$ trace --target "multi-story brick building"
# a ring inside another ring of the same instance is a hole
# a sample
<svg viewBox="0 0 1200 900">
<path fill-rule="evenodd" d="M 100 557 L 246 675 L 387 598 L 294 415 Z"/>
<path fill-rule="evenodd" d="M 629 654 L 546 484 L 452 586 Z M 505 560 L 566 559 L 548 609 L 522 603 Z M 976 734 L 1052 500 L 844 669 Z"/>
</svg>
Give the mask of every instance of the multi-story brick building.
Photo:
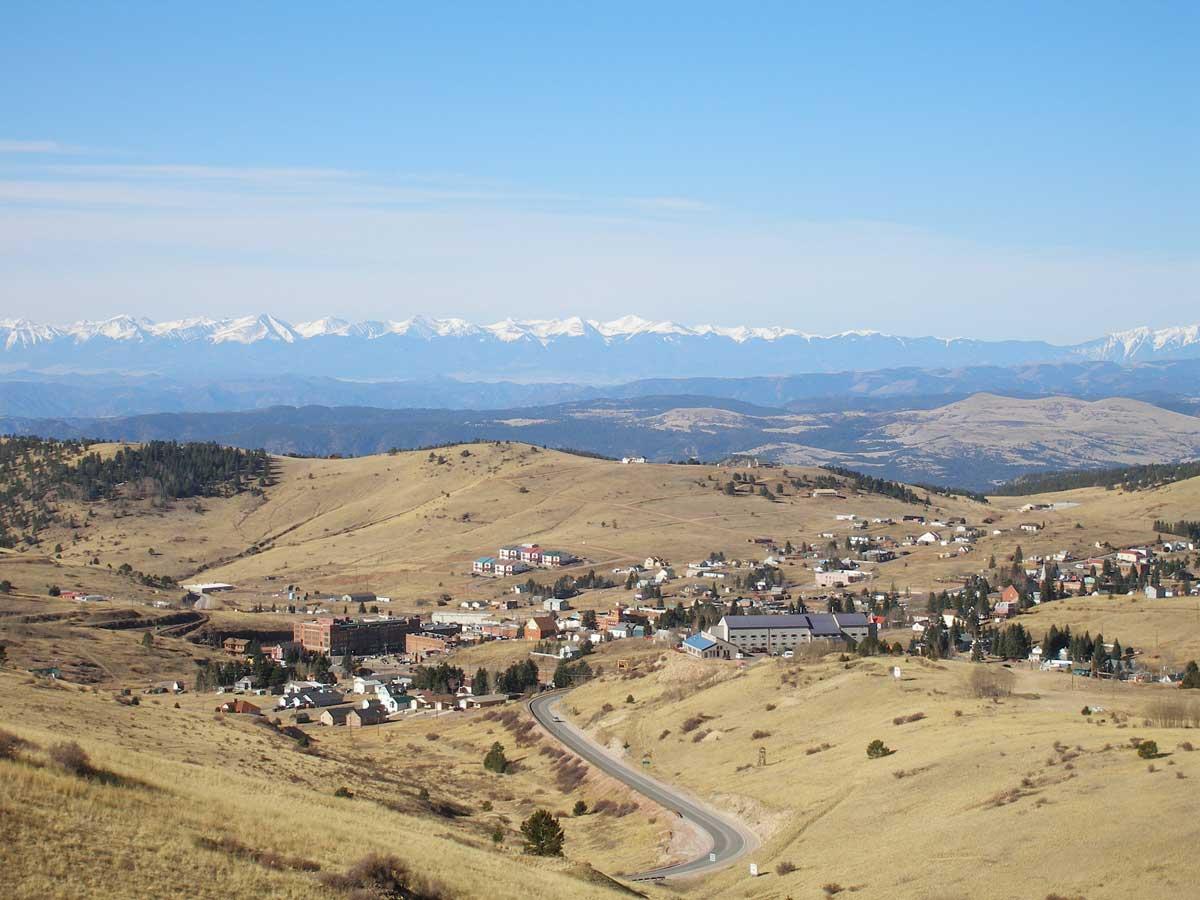
<svg viewBox="0 0 1200 900">
<path fill-rule="evenodd" d="M 317 619 L 293 624 L 294 638 L 305 650 L 338 656 L 347 654 L 362 655 L 405 651 L 405 635 L 420 630 L 420 620 L 415 618 L 371 618 L 355 620 L 348 618 L 322 617 Z"/>
</svg>

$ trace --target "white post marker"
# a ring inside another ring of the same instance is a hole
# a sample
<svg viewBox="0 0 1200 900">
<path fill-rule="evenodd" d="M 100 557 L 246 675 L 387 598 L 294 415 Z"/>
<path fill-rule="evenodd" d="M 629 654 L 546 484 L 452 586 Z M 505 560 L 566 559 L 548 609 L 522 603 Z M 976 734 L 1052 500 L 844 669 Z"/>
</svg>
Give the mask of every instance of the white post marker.
<svg viewBox="0 0 1200 900">
<path fill-rule="evenodd" d="M 758 877 L 759 873 L 758 869 L 758 865 L 755 863 L 750 863 L 749 867 L 750 877 Z"/>
<path fill-rule="evenodd" d="M 714 862 L 717 860 L 717 856 L 715 852 L 710 852 L 709 855 L 709 860 L 710 862 Z"/>
<path fill-rule="evenodd" d="M 899 666 L 894 666 L 892 669 L 892 677 L 896 680 L 900 680 L 901 676 L 901 670 Z"/>
</svg>

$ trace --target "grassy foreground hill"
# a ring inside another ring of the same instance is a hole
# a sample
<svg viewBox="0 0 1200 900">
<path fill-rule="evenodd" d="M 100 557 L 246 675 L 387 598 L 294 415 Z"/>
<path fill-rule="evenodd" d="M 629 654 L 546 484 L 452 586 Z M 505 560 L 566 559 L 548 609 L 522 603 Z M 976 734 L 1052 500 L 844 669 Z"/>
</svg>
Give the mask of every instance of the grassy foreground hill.
<svg viewBox="0 0 1200 900">
<path fill-rule="evenodd" d="M 668 851 L 667 821 L 645 813 L 617 787 L 573 770 L 564 782 L 541 737 L 478 713 L 388 724 L 361 735 L 306 725 L 307 746 L 257 717 L 213 714 L 214 696 L 149 697 L 132 706 L 110 693 L 0 671 L 0 852 L 6 898 L 106 897 L 439 897 L 617 897 L 630 892 L 592 867 L 629 870 Z M 520 855 L 520 821 L 540 806 L 561 815 L 567 834 L 567 858 L 550 860 Z M 405 884 L 413 893 L 388 894 L 369 878 L 372 856 L 408 873 Z M 569 812 L 575 797 L 618 798 L 628 811 L 573 818 Z M 484 771 L 480 761 L 495 739 L 507 745 L 510 758 L 525 761 L 503 777 Z M 65 742 L 78 742 L 83 762 L 62 754 Z"/>
<path fill-rule="evenodd" d="M 1158 686 L 1098 685 L 1088 679 L 963 662 L 932 662 L 916 659 L 795 662 L 765 659 L 747 667 L 668 654 L 577 688 L 566 701 L 575 718 L 612 749 L 633 761 L 649 760 L 652 772 L 739 816 L 763 842 L 750 857 L 765 875 L 748 879 L 745 866 L 734 866 L 692 887 L 698 897 L 821 897 L 843 893 L 873 898 L 1179 897 L 1189 893 L 1200 872 L 1192 847 L 1200 834 L 1191 799 L 1199 770 L 1200 697 Z M 1138 755 L 1135 741 L 1155 740 L 1159 752 L 1150 759 Z M 869 759 L 867 747 L 879 739 L 890 753 Z M 972 686 L 977 672 L 988 677 L 982 690 Z M 892 664 L 901 666 L 901 680 L 891 677 Z"/>
</svg>

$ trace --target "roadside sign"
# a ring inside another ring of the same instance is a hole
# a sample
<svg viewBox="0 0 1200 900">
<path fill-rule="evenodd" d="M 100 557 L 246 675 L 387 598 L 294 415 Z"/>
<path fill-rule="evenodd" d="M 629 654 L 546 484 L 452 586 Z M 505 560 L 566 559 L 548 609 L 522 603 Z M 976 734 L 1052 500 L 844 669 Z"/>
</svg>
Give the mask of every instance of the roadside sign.
<svg viewBox="0 0 1200 900">
<path fill-rule="evenodd" d="M 892 677 L 896 680 L 900 680 L 901 676 L 901 670 L 899 666 L 893 666 L 892 669 Z"/>
<path fill-rule="evenodd" d="M 710 852 L 709 855 L 709 861 L 711 862 L 715 862 L 717 858 L 717 856 L 715 852 Z"/>
<path fill-rule="evenodd" d="M 750 863 L 749 868 L 751 878 L 752 877 L 758 877 L 759 873 L 758 866 L 756 863 Z"/>
</svg>

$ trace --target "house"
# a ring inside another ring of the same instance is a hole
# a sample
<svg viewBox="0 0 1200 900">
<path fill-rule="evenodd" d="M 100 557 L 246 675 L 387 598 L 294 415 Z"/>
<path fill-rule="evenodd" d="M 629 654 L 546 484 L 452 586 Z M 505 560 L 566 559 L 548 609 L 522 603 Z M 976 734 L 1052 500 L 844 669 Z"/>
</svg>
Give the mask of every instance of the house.
<svg viewBox="0 0 1200 900">
<path fill-rule="evenodd" d="M 556 618 L 552 616 L 535 616 L 528 619 L 524 628 L 524 639 L 536 641 L 555 638 L 558 632 Z"/>
<path fill-rule="evenodd" d="M 681 646 L 684 651 L 690 655 L 702 659 L 735 659 L 741 655 L 735 646 L 708 633 L 703 632 L 688 637 L 683 640 Z"/>
<path fill-rule="evenodd" d="M 542 565 L 550 567 L 557 566 L 564 566 L 574 561 L 575 557 L 567 551 L 559 550 L 544 550 L 541 555 L 541 559 Z"/>
<path fill-rule="evenodd" d="M 347 718 L 352 710 L 347 707 L 340 707 L 327 709 L 321 714 L 318 721 L 323 725 L 330 726 L 343 726 L 347 724 Z"/>
<path fill-rule="evenodd" d="M 389 687 L 382 685 L 376 689 L 376 699 L 389 714 L 407 711 L 415 708 L 415 702 L 412 697 L 399 691 L 393 693 Z"/>
<path fill-rule="evenodd" d="M 235 681 L 232 688 L 236 691 L 248 692 L 254 690 L 254 679 L 250 676 L 245 676 Z"/>
<path fill-rule="evenodd" d="M 234 637 L 227 637 L 222 643 L 222 647 L 224 651 L 232 655 L 239 656 L 244 656 L 250 643 L 250 639 Z"/>
<path fill-rule="evenodd" d="M 1021 531 L 1029 533 L 1036 533 L 1042 530 L 1042 526 L 1038 523 L 1021 523 L 1019 527 Z"/>
<path fill-rule="evenodd" d="M 472 573 L 478 575 L 493 575 L 497 560 L 493 557 L 489 556 L 484 556 L 473 561 L 472 566 Z"/>
<path fill-rule="evenodd" d="M 183 693 L 187 690 L 185 684 L 181 681 L 161 681 L 152 686 L 152 690 L 157 692 L 177 694 Z"/>
<path fill-rule="evenodd" d="M 378 598 L 374 593 L 349 593 L 341 595 L 340 600 L 343 604 L 352 605 L 367 605 L 376 603 Z"/>
<path fill-rule="evenodd" d="M 939 533 L 931 531 L 927 531 L 916 538 L 914 543 L 929 545 L 939 543 L 942 539 Z"/>
<path fill-rule="evenodd" d="M 571 608 L 569 601 L 564 598 L 557 598 L 551 597 L 543 601 L 543 607 L 546 611 L 553 612 L 567 611 Z"/>
<path fill-rule="evenodd" d="M 508 701 L 507 695 L 503 694 L 486 694 L 488 695 L 470 696 L 462 697 L 459 702 L 461 709 L 478 709 L 502 705 Z"/>
<path fill-rule="evenodd" d="M 856 570 L 825 570 L 815 572 L 815 581 L 818 586 L 829 587 L 844 587 L 856 583 L 864 581 L 867 577 L 866 573 Z"/>
<path fill-rule="evenodd" d="M 308 708 L 323 708 L 339 704 L 344 701 L 344 694 L 339 691 L 322 687 L 321 689 L 297 691 L 291 693 L 285 692 L 284 696 L 279 699 L 278 706 L 297 709 Z"/>
<path fill-rule="evenodd" d="M 1013 607 L 1019 605 L 1022 595 L 1020 591 L 1013 585 L 1009 585 L 1000 593 L 1000 601 Z"/>
<path fill-rule="evenodd" d="M 256 715 L 262 715 L 261 710 L 258 706 L 241 699 L 236 699 L 227 701 L 216 708 L 216 712 L 221 713 Z"/>
<path fill-rule="evenodd" d="M 646 464 L 646 458 L 642 456 L 631 457 L 627 456 L 621 458 L 621 464 L 625 465 L 636 464 Z"/>
<path fill-rule="evenodd" d="M 351 708 L 346 716 L 346 725 L 353 728 L 379 724 L 386 720 L 387 712 L 381 703 L 377 700 L 364 700 L 361 705 Z"/>
<path fill-rule="evenodd" d="M 378 688 L 382 686 L 382 682 L 378 679 L 368 678 L 362 676 L 358 676 L 353 679 L 352 686 L 353 692 L 357 694 L 371 694 L 376 692 Z"/>
</svg>

